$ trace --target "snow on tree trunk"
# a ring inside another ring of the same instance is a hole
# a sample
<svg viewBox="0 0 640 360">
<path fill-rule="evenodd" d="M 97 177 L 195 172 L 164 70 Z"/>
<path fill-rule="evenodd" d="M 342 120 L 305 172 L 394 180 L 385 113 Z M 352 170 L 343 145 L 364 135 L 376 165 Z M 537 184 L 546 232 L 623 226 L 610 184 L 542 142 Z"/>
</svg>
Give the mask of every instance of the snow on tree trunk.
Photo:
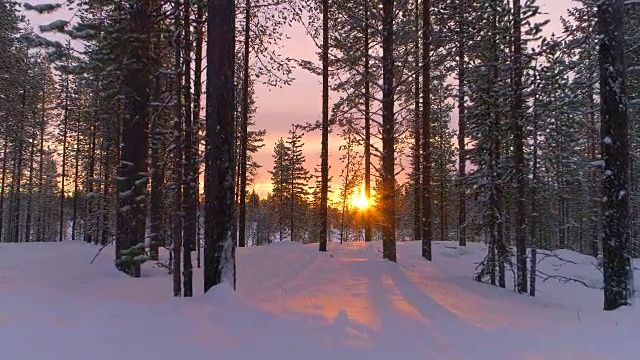
<svg viewBox="0 0 640 360">
<path fill-rule="evenodd" d="M 205 211 L 204 234 L 205 247 L 204 256 L 204 292 L 218 284 L 225 283 L 236 289 L 236 266 L 235 262 L 236 232 L 234 189 L 235 163 L 235 124 L 234 120 L 235 102 L 234 66 L 235 58 L 235 2 L 231 0 L 209 0 L 208 5 L 207 34 L 208 39 L 207 52 L 207 81 L 206 132 Z"/>
<path fill-rule="evenodd" d="M 628 174 L 629 156 L 629 138 L 627 116 L 627 104 L 625 84 L 624 49 L 624 0 L 601 0 L 597 8 L 597 19 L 600 36 L 599 55 L 601 106 L 601 147 L 604 170 L 602 185 L 603 199 L 603 238 L 604 310 L 612 310 L 630 304 L 633 296 L 633 268 L 630 252 Z"/>
<path fill-rule="evenodd" d="M 146 219 L 146 197 L 148 178 L 148 140 L 150 84 L 151 76 L 149 66 L 149 54 L 150 46 L 149 37 L 152 32 L 151 4 L 149 0 L 132 1 L 128 16 L 128 29 L 129 35 L 126 58 L 128 62 L 123 75 L 125 114 L 121 132 L 122 136 L 121 142 L 120 161 L 117 178 L 118 200 L 118 208 L 116 222 L 116 262 L 120 270 L 134 277 L 140 277 L 140 265 L 135 261 L 129 266 L 127 261 L 123 261 L 122 251 L 144 243 Z"/>
</svg>

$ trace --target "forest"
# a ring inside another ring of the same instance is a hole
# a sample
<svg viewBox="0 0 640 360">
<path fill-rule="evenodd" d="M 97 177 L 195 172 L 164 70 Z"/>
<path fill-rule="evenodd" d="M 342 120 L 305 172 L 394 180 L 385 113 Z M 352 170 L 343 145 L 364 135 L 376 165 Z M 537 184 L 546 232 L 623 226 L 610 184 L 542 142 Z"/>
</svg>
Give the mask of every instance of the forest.
<svg viewBox="0 0 640 360">
<path fill-rule="evenodd" d="M 640 144 L 640 2 L 617 0 L 577 0 L 562 21 L 562 33 L 541 35 L 549 21 L 536 0 L 126 0 L 69 0 L 64 3 L 31 4 L 0 0 L 0 243 L 80 241 L 96 245 L 95 251 L 113 251 L 115 267 L 132 277 L 140 277 L 143 263 L 153 263 L 171 272 L 174 296 L 193 297 L 193 268 L 204 268 L 204 291 L 220 283 L 236 284 L 236 250 L 284 241 L 318 244 L 320 252 L 327 252 L 327 243 L 382 242 L 382 257 L 395 263 L 397 242 L 418 241 L 424 262 L 433 259 L 432 242 L 485 243 L 487 251 L 474 280 L 508 289 L 512 272 L 515 292 L 536 296 L 538 252 L 566 249 L 595 257 L 604 280 L 604 310 L 630 305 L 634 294 L 632 259 L 640 257 L 640 166 L 636 166 Z M 271 145 L 264 140 L 270 128 L 258 128 L 255 86 L 290 87 L 294 68 L 304 69 L 322 79 L 321 111 L 316 122 L 299 123 L 293 118 L 288 136 Z M 281 45 L 293 23 L 301 26 L 316 46 L 317 59 L 295 59 L 283 55 Z M 320 134 L 320 159 L 309 169 L 303 149 L 306 134 Z M 263 168 L 271 177 L 271 192 L 261 195 L 254 190 L 255 176 Z M 52 14 L 60 20 L 36 24 L 26 21 L 26 14 Z M 260 149 L 273 147 L 273 163 L 258 163 L 254 156 Z M 329 162 L 329 141 L 340 142 L 338 163 Z M 330 177 L 330 167 L 339 169 L 339 177 Z M 158 255 L 167 251 L 168 262 Z"/>
</svg>

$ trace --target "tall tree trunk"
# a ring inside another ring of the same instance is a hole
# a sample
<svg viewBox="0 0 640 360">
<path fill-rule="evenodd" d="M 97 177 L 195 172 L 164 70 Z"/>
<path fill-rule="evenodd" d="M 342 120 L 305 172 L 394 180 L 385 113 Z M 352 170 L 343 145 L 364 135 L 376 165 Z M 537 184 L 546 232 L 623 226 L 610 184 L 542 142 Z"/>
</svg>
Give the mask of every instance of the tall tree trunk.
<svg viewBox="0 0 640 360">
<path fill-rule="evenodd" d="M 319 251 L 323 252 L 327 252 L 327 236 L 328 224 L 327 220 L 328 206 L 328 184 L 329 174 L 328 151 L 329 113 L 329 79 L 328 75 L 329 67 L 329 28 L 328 24 L 329 10 L 329 0 L 322 0 L 322 31 L 323 35 L 322 52 L 322 113 L 321 136 L 321 185 L 320 208 L 320 228 Z"/>
<path fill-rule="evenodd" d="M 421 220 L 422 216 L 421 209 L 422 190 L 421 185 L 421 132 L 421 113 L 420 100 L 421 96 L 420 85 L 420 72 L 418 70 L 420 66 L 421 55 L 420 48 L 420 5 L 419 0 L 415 0 L 415 27 L 416 35 L 414 45 L 414 65 L 416 69 L 414 89 L 414 126 L 413 173 L 413 181 L 414 187 L 413 191 L 414 209 L 414 240 L 419 242 L 422 238 L 422 224 Z"/>
<path fill-rule="evenodd" d="M 163 134 L 165 130 L 160 110 L 151 116 L 150 121 L 151 140 L 150 145 L 150 163 L 151 181 L 149 197 L 149 232 L 149 256 L 151 260 L 157 261 L 159 258 L 159 247 L 164 244 L 164 238 L 163 234 L 165 226 L 165 193 L 164 189 L 165 185 L 165 166 L 161 149 L 165 146 L 165 138 Z M 153 101 L 158 101 L 161 96 L 161 81 L 157 76 L 154 80 L 152 92 L 152 97 Z"/>
<path fill-rule="evenodd" d="M 110 184 L 112 167 L 111 162 L 111 157 L 108 152 L 108 146 L 102 151 L 105 151 L 103 170 L 103 185 L 101 219 L 101 225 L 100 244 L 104 246 L 110 242 L 111 230 L 111 218 L 110 214 L 111 190 Z"/>
<path fill-rule="evenodd" d="M 88 219 L 88 228 L 84 235 L 84 242 L 90 243 L 95 242 L 98 236 L 95 236 L 97 228 L 97 223 L 95 213 L 95 193 L 94 195 L 95 185 L 96 159 L 97 133 L 97 124 L 93 123 L 91 131 L 91 138 L 89 158 L 88 171 L 86 182 L 86 187 L 87 197 L 85 202 L 87 214 L 86 218 Z"/>
<path fill-rule="evenodd" d="M 18 141 L 18 148 L 16 152 L 15 167 L 14 175 L 12 179 L 14 187 L 13 191 L 14 193 L 12 207 L 12 212 L 13 218 L 11 242 L 20 242 L 20 225 L 21 213 L 22 187 L 23 157 L 22 153 L 24 149 L 24 143 L 22 139 L 18 140 Z"/>
<path fill-rule="evenodd" d="M 80 151 L 80 127 L 79 120 L 76 128 L 75 151 L 75 158 L 74 181 L 73 208 L 73 220 L 71 232 L 71 241 L 76 239 L 77 224 L 78 204 L 79 178 L 79 173 Z"/>
<path fill-rule="evenodd" d="M 65 75 L 65 87 L 63 115 L 63 138 L 61 172 L 60 206 L 59 213 L 59 241 L 63 241 L 64 231 L 64 211 L 65 193 L 67 152 L 68 121 L 69 105 L 69 75 Z"/>
<path fill-rule="evenodd" d="M 592 203 L 594 208 L 592 221 L 591 222 L 591 236 L 590 253 L 594 258 L 598 258 L 599 254 L 600 231 L 598 221 L 600 220 L 598 217 L 598 209 L 601 205 L 600 189 L 601 185 L 601 175 L 598 168 L 594 167 L 592 171 Z M 589 116 L 591 128 L 591 136 L 590 157 L 592 161 L 595 161 L 597 156 L 599 145 L 599 130 L 595 114 L 595 90 L 593 85 L 591 85 L 588 90 L 589 102 Z"/>
<path fill-rule="evenodd" d="M 538 71 L 536 62 L 533 75 L 534 92 L 533 97 L 533 125 L 532 135 L 533 139 L 532 160 L 532 180 L 530 193 L 531 203 L 530 245 L 531 249 L 529 280 L 529 296 L 535 296 L 536 290 L 537 261 L 538 231 L 539 221 L 537 192 L 538 180 L 538 126 L 541 115 L 539 109 L 539 98 L 537 76 Z"/>
<path fill-rule="evenodd" d="M 365 122 L 364 127 L 364 160 L 365 170 L 364 168 L 365 196 L 369 204 L 365 210 L 365 242 L 372 242 L 371 203 L 371 116 L 370 103 L 371 99 L 370 82 L 370 41 L 369 34 L 370 30 L 369 21 L 369 2 L 364 2 L 364 91 L 364 118 Z"/>
<path fill-rule="evenodd" d="M 146 202 L 148 179 L 149 108 L 151 73 L 149 61 L 150 37 L 153 32 L 153 21 L 150 0 L 137 0 L 129 14 L 128 30 L 133 40 L 128 43 L 126 56 L 130 64 L 125 69 L 123 76 L 125 111 L 125 117 L 123 122 L 120 158 L 120 165 L 118 169 L 118 204 L 115 248 L 117 263 L 120 269 L 131 276 L 140 277 L 140 264 L 133 264 L 129 266 L 121 266 L 122 250 L 126 250 L 144 242 L 146 226 Z"/>
<path fill-rule="evenodd" d="M 44 156 L 45 150 L 44 145 L 46 126 L 46 82 L 42 87 L 41 110 L 41 120 L 39 132 L 40 139 L 39 140 L 39 155 L 38 178 L 38 186 L 40 198 L 38 204 L 38 228 L 37 241 L 44 241 L 45 235 L 45 214 L 44 191 Z M 2 233 L 1 228 L 1 214 L 0 217 L 0 234 Z"/>
<path fill-rule="evenodd" d="M 348 192 L 349 178 L 349 174 L 351 163 L 351 133 L 348 133 L 347 146 L 347 160 L 345 172 L 345 176 L 343 186 L 343 199 L 342 206 L 341 223 L 340 240 L 340 244 L 343 244 L 344 240 L 345 224 L 345 217 L 347 209 L 347 203 L 348 199 L 347 198 Z"/>
<path fill-rule="evenodd" d="M 382 61 L 383 79 L 382 102 L 382 145 L 383 149 L 382 160 L 382 194 L 381 199 L 383 254 L 383 258 L 396 262 L 396 240 L 395 233 L 396 229 L 395 172 L 395 134 L 394 101 L 394 48 L 393 44 L 394 38 L 394 0 L 382 0 Z"/>
<path fill-rule="evenodd" d="M 235 110 L 235 86 L 234 81 L 235 63 L 235 2 L 231 0 L 209 0 L 208 5 L 207 87 L 206 136 L 206 159 L 205 196 L 207 200 L 207 206 L 205 210 L 205 243 L 204 288 L 205 292 L 214 285 L 226 283 L 235 289 L 236 285 L 235 257 L 236 241 L 235 203 L 234 198 L 235 156 L 234 152 L 235 136 L 234 114 Z"/>
<path fill-rule="evenodd" d="M 439 163 L 440 178 L 439 191 L 440 198 L 439 199 L 439 223 L 440 241 L 446 241 L 447 218 L 446 213 L 445 200 L 447 195 L 446 190 L 447 173 L 445 156 L 444 151 L 447 142 L 446 135 L 446 130 L 441 127 L 440 130 L 440 149 L 441 155 Z"/>
<path fill-rule="evenodd" d="M 183 224 L 184 228 L 183 237 L 183 293 L 185 297 L 193 297 L 192 272 L 192 266 L 191 255 L 197 240 L 196 225 L 197 217 L 196 198 L 197 194 L 196 183 L 197 172 L 196 163 L 196 156 L 194 129 L 192 114 L 191 81 L 191 56 L 192 52 L 191 25 L 191 17 L 192 13 L 190 0 L 184 0 L 183 11 L 184 42 L 184 84 L 183 88 L 185 109 L 184 119 L 184 176 L 183 211 Z"/>
<path fill-rule="evenodd" d="M 244 247 L 246 242 L 245 234 L 246 228 L 246 197 L 247 175 L 247 158 L 248 136 L 249 100 L 249 83 L 250 37 L 251 9 L 251 0 L 245 0 L 245 18 L 244 41 L 243 71 L 242 96 L 242 106 L 240 140 L 240 187 L 239 191 L 240 195 L 239 206 L 239 226 L 238 230 L 239 234 L 238 247 Z"/>
<path fill-rule="evenodd" d="M 34 132 L 31 143 L 29 157 L 29 168 L 28 183 L 26 195 L 27 201 L 25 213 L 25 223 L 24 242 L 30 242 L 31 238 L 32 216 L 33 187 L 34 179 L 34 173 L 35 169 L 34 164 L 37 136 L 37 132 Z"/>
<path fill-rule="evenodd" d="M 466 8 L 466 0 L 459 0 L 457 11 L 458 34 L 457 43 L 457 52 L 458 100 L 458 134 L 457 138 L 458 142 L 458 236 L 459 246 L 466 246 L 467 239 L 466 234 L 466 196 L 465 192 L 466 158 L 465 152 L 466 144 L 466 117 L 465 94 L 465 78 L 466 74 L 465 61 L 465 34 L 466 28 L 464 23 Z"/>
<path fill-rule="evenodd" d="M 422 170 L 421 193 L 422 216 L 421 220 L 422 228 L 421 232 L 422 238 L 422 257 L 428 260 L 432 260 L 432 251 L 431 247 L 432 237 L 432 225 L 431 170 L 432 166 L 431 161 L 431 93 L 431 31 L 430 0 L 423 0 L 422 19 L 423 23 L 422 36 L 423 47 L 422 58 L 423 65 L 422 74 L 423 81 L 422 92 L 423 101 L 422 116 Z"/>
<path fill-rule="evenodd" d="M 516 254 L 516 265 L 517 271 L 516 288 L 519 293 L 526 293 L 528 289 L 527 266 L 527 256 L 525 206 L 526 208 L 525 194 L 526 178 L 524 166 L 524 118 L 523 107 L 524 103 L 523 94 L 523 74 L 521 29 L 522 25 L 521 16 L 521 7 L 520 0 L 513 0 L 513 108 L 512 112 L 513 124 L 513 138 L 514 146 L 513 150 L 514 162 L 514 175 L 516 183 L 516 197 L 515 232 Z"/>
<path fill-rule="evenodd" d="M 5 136 L 3 147 L 2 162 L 2 172 L 0 184 L 0 241 L 1 243 L 4 236 L 3 228 L 4 220 L 4 214 L 5 216 L 4 207 L 6 191 L 6 174 L 7 170 L 8 142 L 6 134 Z"/>
<path fill-rule="evenodd" d="M 174 36 L 174 71 L 175 75 L 174 82 L 173 95 L 175 102 L 173 125 L 173 181 L 174 193 L 172 215 L 172 247 L 173 259 L 172 273 L 173 281 L 173 295 L 177 297 L 182 294 L 181 273 L 181 252 L 183 237 L 182 193 L 183 181 L 182 125 L 182 60 L 180 36 Z M 176 33 L 180 32 L 182 22 L 181 13 L 180 0 L 174 0 L 174 28 Z M 185 247 L 185 252 L 188 252 Z"/>
<path fill-rule="evenodd" d="M 193 127 L 195 131 L 194 143 L 195 165 L 196 201 L 196 263 L 197 269 L 201 267 L 200 208 L 200 189 L 199 185 L 200 181 L 200 162 L 196 160 L 200 157 L 199 153 L 201 136 L 200 125 L 201 102 L 202 92 L 202 59 L 203 37 L 204 13 L 204 0 L 196 0 L 195 45 L 194 80 L 194 96 Z"/>
<path fill-rule="evenodd" d="M 297 149 L 293 143 L 292 145 L 289 162 L 290 176 L 290 211 L 290 241 L 295 241 L 294 233 L 295 205 L 295 173 L 294 171 L 296 166 L 294 157 Z M 295 134 L 296 129 L 294 124 L 292 134 Z"/>
<path fill-rule="evenodd" d="M 600 37 L 599 56 L 601 107 L 601 120 L 602 158 L 604 162 L 604 174 L 602 182 L 603 194 L 603 236 L 604 310 L 614 310 L 622 306 L 630 305 L 633 294 L 633 267 L 630 254 L 629 211 L 628 173 L 629 155 L 629 138 L 625 81 L 624 52 L 624 0 L 601 0 L 597 8 L 597 19 Z"/>
</svg>

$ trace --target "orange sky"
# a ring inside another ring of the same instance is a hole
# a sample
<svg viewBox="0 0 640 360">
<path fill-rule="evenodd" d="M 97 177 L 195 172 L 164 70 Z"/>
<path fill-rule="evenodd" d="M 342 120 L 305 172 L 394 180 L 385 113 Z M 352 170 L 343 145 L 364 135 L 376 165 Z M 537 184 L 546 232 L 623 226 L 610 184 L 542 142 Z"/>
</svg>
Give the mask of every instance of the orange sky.
<svg viewBox="0 0 640 360">
<path fill-rule="evenodd" d="M 301 124 L 318 120 L 321 113 L 321 78 L 311 74 L 301 69 L 295 69 L 293 73 L 295 80 L 291 86 L 280 89 L 257 85 L 256 91 L 258 111 L 256 117 L 256 127 L 267 129 L 264 147 L 254 157 L 262 166 L 256 179 L 255 189 L 261 195 L 266 195 L 271 188 L 269 171 L 273 165 L 272 155 L 274 144 L 281 137 L 285 138 L 292 124 Z M 297 25 L 286 31 L 290 37 L 283 45 L 284 56 L 301 59 L 316 60 L 314 43 L 305 34 L 302 26 Z M 545 35 L 561 31 L 559 19 L 572 4 L 572 0 L 539 0 L 542 12 L 548 13 L 551 23 L 545 28 Z M 307 159 L 307 167 L 311 172 L 320 162 L 320 133 L 307 134 L 304 138 L 305 145 L 303 151 Z M 339 177 L 342 166 L 339 162 L 338 146 L 339 138 L 331 134 L 329 145 L 331 172 L 334 182 L 332 188 L 336 191 L 339 187 Z M 35 26 L 57 19 L 68 19 L 73 14 L 68 11 L 62 11 L 47 15 L 39 15 L 29 12 L 28 17 Z M 453 113 L 453 126 L 457 125 L 457 115 Z M 36 4 L 48 2 L 43 0 L 37 0 L 30 3 Z"/>
</svg>

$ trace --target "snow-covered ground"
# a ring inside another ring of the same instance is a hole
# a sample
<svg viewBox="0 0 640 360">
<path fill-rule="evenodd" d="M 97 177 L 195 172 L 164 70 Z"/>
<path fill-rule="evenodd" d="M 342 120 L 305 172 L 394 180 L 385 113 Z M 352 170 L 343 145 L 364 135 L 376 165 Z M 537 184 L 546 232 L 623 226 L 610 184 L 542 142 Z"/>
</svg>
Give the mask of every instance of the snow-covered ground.
<svg viewBox="0 0 640 360">
<path fill-rule="evenodd" d="M 0 244 L 0 360 L 74 360 L 275 359 L 279 360 L 436 359 L 542 359 L 547 360 L 640 359 L 640 309 L 628 308 L 613 312 L 602 312 L 601 274 L 592 264 L 593 258 L 566 251 L 559 254 L 575 263 L 560 262 L 557 258 L 547 258 L 540 263 L 541 271 L 576 278 L 595 288 L 552 280 L 538 283 L 538 297 L 534 298 L 472 281 L 476 264 L 482 257 L 483 245 L 471 244 L 465 249 L 457 249 L 453 243 L 434 243 L 434 263 L 420 259 L 418 243 L 398 243 L 398 265 L 381 259 L 380 244 L 331 244 L 329 253 L 318 253 L 316 245 L 302 245 L 288 242 L 238 250 L 238 293 L 221 286 L 202 296 L 202 272 L 196 271 L 194 281 L 197 296 L 190 299 L 172 299 L 171 281 L 165 270 L 146 263 L 140 280 L 128 278 L 114 269 L 111 249 L 105 249 L 93 265 L 89 264 L 98 248 L 79 242 Z"/>
</svg>

